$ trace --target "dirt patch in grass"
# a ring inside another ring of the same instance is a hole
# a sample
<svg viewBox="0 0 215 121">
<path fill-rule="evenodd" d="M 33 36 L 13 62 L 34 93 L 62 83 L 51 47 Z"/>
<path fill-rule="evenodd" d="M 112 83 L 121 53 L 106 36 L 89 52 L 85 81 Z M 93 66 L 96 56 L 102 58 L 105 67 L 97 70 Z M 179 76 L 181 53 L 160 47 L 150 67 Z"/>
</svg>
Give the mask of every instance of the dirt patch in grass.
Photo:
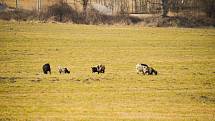
<svg viewBox="0 0 215 121">
<path fill-rule="evenodd" d="M 215 98 L 211 96 L 209 96 L 201 95 L 201 96 L 194 98 L 200 102 L 205 103 L 211 103 L 215 104 Z"/>
<path fill-rule="evenodd" d="M 69 79 L 70 81 L 81 82 L 89 84 L 93 82 L 97 82 L 102 81 L 110 80 L 113 78 L 108 78 L 104 77 L 98 78 L 94 77 L 96 78 L 90 77 L 86 78 L 73 78 Z"/>
<path fill-rule="evenodd" d="M 56 82 L 60 81 L 59 78 L 55 77 L 54 77 L 49 80 L 52 82 Z"/>
<path fill-rule="evenodd" d="M 23 79 L 20 77 L 0 77 L 0 82 L 6 82 L 15 83 L 17 79 Z"/>
<path fill-rule="evenodd" d="M 30 80 L 32 82 L 41 82 L 43 80 L 41 78 L 38 78 Z"/>
</svg>

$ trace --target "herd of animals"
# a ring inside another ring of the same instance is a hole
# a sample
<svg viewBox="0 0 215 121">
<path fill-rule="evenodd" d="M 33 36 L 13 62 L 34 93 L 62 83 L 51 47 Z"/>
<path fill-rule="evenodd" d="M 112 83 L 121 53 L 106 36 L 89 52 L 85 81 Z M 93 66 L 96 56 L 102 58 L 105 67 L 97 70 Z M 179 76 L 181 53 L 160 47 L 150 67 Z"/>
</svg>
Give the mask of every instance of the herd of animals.
<svg viewBox="0 0 215 121">
<path fill-rule="evenodd" d="M 157 75 L 158 73 L 155 69 L 151 67 L 146 64 L 137 64 L 136 66 L 136 70 L 138 74 L 149 75 Z M 93 67 L 91 67 L 92 71 L 92 73 L 105 73 L 105 66 L 101 64 L 98 65 Z M 47 73 L 51 74 L 51 69 L 50 64 L 46 63 L 48 64 L 44 64 L 42 68 L 44 73 L 45 74 L 49 74 Z M 64 67 L 58 66 L 58 70 L 60 74 L 64 73 L 65 74 L 69 74 L 70 72 L 68 68 Z"/>
</svg>

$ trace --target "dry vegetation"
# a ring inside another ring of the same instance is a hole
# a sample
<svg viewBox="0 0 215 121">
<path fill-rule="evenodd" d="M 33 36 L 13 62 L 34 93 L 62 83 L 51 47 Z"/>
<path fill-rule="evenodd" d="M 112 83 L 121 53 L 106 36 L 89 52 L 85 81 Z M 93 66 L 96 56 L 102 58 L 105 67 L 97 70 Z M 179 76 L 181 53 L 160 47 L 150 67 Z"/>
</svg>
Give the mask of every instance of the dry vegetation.
<svg viewBox="0 0 215 121">
<path fill-rule="evenodd" d="M 28 21 L 37 20 L 47 22 L 68 22 L 80 24 L 127 24 L 125 25 L 131 24 L 131 18 L 136 19 L 132 17 L 130 18 L 129 19 L 128 15 L 123 14 L 113 15 L 106 15 L 102 14 L 96 10 L 91 7 L 88 7 L 88 11 L 86 13 L 84 12 L 79 11 L 75 9 L 71 6 L 64 2 L 61 2 L 54 4 L 43 9 L 39 12 L 35 11 L 21 9 L 17 9 L 10 11 L 4 11 L 0 12 L 0 19 L 7 20 Z"/>
<path fill-rule="evenodd" d="M 157 14 L 150 17 L 145 16 L 141 14 L 142 17 L 133 16 L 126 13 L 129 11 L 125 11 L 129 8 L 120 8 L 122 9 L 118 14 L 110 15 L 105 15 L 101 13 L 93 8 L 88 3 L 87 11 L 80 11 L 81 6 L 78 7 L 74 5 L 68 4 L 72 1 L 66 1 L 69 3 L 63 2 L 45 2 L 40 12 L 36 11 L 36 9 L 30 10 L 18 9 L 10 11 L 4 11 L 0 12 L 0 19 L 7 20 L 28 21 L 32 21 L 53 22 L 67 22 L 79 24 L 92 24 L 96 25 L 101 24 L 107 24 L 111 25 L 115 24 L 130 25 L 156 26 L 159 27 L 170 27 L 168 26 L 175 27 L 210 27 L 208 26 L 215 27 L 215 21 L 214 17 L 213 12 L 209 12 L 214 10 L 213 5 L 211 7 L 210 3 L 214 4 L 215 2 L 208 0 L 204 3 L 202 9 L 193 11 L 192 7 L 184 5 L 180 5 L 179 2 L 170 1 L 171 5 L 169 5 L 171 11 L 164 12 L 169 16 L 163 15 L 167 17 L 161 17 L 161 13 L 160 15 Z M 12 6 L 10 1 L 7 0 L 8 6 Z M 24 1 L 20 1 L 26 4 L 31 4 Z M 209 17 L 204 16 L 207 13 Z M 44 6 L 49 4 L 51 6 Z M 172 6 L 176 4 L 176 7 Z M 197 14 L 200 16 L 195 16 Z M 193 4 L 195 3 L 190 2 Z"/>
<path fill-rule="evenodd" d="M 170 28 L 146 28 L 129 26 L 102 26 L 65 24 L 18 22 L 14 22 L 0 21 L 0 108 L 0 120 L 72 120 L 90 120 L 94 121 L 107 120 L 118 120 L 127 121 L 131 120 L 166 121 L 214 121 L 215 109 L 215 41 L 215 29 L 192 29 Z M 146 63 L 158 70 L 159 75 L 155 76 L 145 76 L 136 74 L 135 67 L 136 63 Z M 90 67 L 100 63 L 106 65 L 107 70 L 105 74 L 92 74 Z M 65 66 L 72 70 L 70 75 L 60 75 L 57 71 L 57 65 Z M 42 65 L 48 62 L 51 64 L 53 75 L 44 75 L 42 72 Z"/>
</svg>

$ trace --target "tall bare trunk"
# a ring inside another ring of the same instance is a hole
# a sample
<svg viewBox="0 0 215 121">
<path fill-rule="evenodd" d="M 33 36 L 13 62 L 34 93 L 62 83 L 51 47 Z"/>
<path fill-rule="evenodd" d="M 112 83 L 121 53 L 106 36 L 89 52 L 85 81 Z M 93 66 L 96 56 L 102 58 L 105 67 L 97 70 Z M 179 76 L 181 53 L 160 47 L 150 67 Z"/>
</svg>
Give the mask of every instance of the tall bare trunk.
<svg viewBox="0 0 215 121">
<path fill-rule="evenodd" d="M 163 12 L 162 16 L 165 17 L 167 16 L 169 10 L 169 6 L 168 1 L 170 0 L 162 0 L 162 4 Z"/>
<path fill-rule="evenodd" d="M 87 11 L 88 1 L 90 0 L 83 0 L 83 11 L 85 15 Z"/>
</svg>

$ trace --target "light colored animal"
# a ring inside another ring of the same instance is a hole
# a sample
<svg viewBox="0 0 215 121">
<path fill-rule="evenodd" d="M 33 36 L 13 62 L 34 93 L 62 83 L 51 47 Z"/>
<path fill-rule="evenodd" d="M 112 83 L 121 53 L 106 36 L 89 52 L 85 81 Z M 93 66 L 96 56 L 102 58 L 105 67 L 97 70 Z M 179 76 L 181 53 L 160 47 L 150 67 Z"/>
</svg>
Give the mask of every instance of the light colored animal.
<svg viewBox="0 0 215 121">
<path fill-rule="evenodd" d="M 146 64 L 137 64 L 136 66 L 136 70 L 138 74 L 141 73 L 145 75 L 146 74 L 147 74 L 148 69 L 148 65 Z"/>
</svg>

